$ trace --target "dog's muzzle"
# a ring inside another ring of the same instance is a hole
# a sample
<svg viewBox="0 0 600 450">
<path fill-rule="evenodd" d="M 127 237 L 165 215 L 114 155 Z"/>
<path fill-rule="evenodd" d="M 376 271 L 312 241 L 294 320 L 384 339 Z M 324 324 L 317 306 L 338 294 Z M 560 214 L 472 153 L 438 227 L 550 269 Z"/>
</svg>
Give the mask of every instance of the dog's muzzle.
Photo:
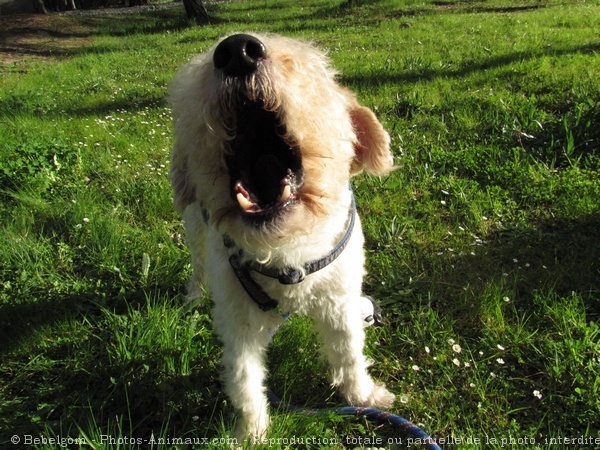
<svg viewBox="0 0 600 450">
<path fill-rule="evenodd" d="M 229 88 L 226 95 L 233 96 L 221 107 L 227 109 L 223 114 L 231 120 L 232 139 L 227 142 L 228 152 L 226 162 L 230 177 L 231 197 L 237 202 L 241 213 L 246 219 L 260 223 L 274 219 L 297 200 L 298 190 L 303 182 L 303 170 L 300 150 L 294 144 L 281 120 L 281 112 L 267 105 L 273 105 L 273 98 L 265 98 L 274 95 L 272 89 L 263 89 L 268 83 L 268 71 L 264 66 L 269 63 L 269 56 L 266 47 L 259 39 L 247 34 L 237 34 L 224 39 L 216 48 L 213 55 L 213 62 L 215 69 Z"/>
</svg>

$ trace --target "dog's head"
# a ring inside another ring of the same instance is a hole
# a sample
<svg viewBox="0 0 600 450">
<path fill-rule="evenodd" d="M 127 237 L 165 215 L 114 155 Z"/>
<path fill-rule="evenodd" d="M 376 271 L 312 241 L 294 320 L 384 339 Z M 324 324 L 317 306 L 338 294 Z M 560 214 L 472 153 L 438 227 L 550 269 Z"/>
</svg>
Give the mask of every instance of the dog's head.
<svg viewBox="0 0 600 450">
<path fill-rule="evenodd" d="M 194 202 L 200 202 L 212 221 L 235 239 L 235 235 L 253 233 L 286 232 L 291 224 L 309 224 L 314 217 L 324 217 L 345 193 L 350 176 L 363 170 L 380 175 L 392 169 L 392 158 L 389 148 L 389 137 L 370 109 L 359 105 L 353 93 L 335 83 L 335 74 L 324 54 L 308 44 L 278 36 L 235 34 L 224 39 L 207 52 L 196 57 L 180 71 L 170 88 L 175 121 L 175 136 L 171 172 L 176 207 L 181 211 Z"/>
</svg>

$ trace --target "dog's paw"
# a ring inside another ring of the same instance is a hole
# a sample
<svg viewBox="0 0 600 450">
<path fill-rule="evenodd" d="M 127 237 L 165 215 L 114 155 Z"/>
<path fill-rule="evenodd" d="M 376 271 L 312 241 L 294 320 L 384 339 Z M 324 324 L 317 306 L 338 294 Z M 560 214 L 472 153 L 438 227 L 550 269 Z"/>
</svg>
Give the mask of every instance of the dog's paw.
<svg viewBox="0 0 600 450">
<path fill-rule="evenodd" d="M 353 405 L 379 408 L 389 408 L 394 402 L 396 397 L 393 393 L 389 392 L 383 383 L 379 382 L 374 382 L 372 390 L 367 395 L 363 395 L 362 398 L 358 398 L 350 396 L 348 399 Z"/>
<path fill-rule="evenodd" d="M 380 408 L 387 408 L 391 407 L 395 400 L 396 396 L 387 389 L 384 383 L 376 382 L 374 386 L 373 390 L 369 398 L 368 406 Z"/>
<path fill-rule="evenodd" d="M 235 435 L 236 446 L 232 448 L 242 449 L 243 448 L 247 448 L 251 449 L 262 442 L 266 435 L 269 424 L 269 418 L 267 414 L 262 414 L 258 416 L 239 418 L 236 426 Z"/>
<path fill-rule="evenodd" d="M 357 406 L 362 406 L 380 408 L 388 408 L 395 402 L 395 395 L 387 390 L 384 383 L 378 382 L 374 382 L 370 380 L 368 384 L 363 384 L 363 389 L 361 393 L 345 391 L 346 400 L 352 405 Z"/>
</svg>

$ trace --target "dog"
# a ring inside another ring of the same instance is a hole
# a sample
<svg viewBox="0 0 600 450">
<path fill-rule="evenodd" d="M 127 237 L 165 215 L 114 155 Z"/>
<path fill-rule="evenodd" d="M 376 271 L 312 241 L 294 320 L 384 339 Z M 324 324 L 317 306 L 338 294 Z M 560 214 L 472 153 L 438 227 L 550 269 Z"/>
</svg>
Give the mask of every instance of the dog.
<svg viewBox="0 0 600 450">
<path fill-rule="evenodd" d="M 265 436 L 269 422 L 268 405 L 265 390 L 265 354 L 273 333 L 283 321 L 282 313 L 304 314 L 312 317 L 322 339 L 332 373 L 332 382 L 350 404 L 388 408 L 396 397 L 367 373 L 369 363 L 363 354 L 365 336 L 363 326 L 374 321 L 370 299 L 361 294 L 364 274 L 364 239 L 349 182 L 351 177 L 363 171 L 381 176 L 394 169 L 389 137 L 371 109 L 360 105 L 353 93 L 336 82 L 336 73 L 325 54 L 310 43 L 275 35 L 233 34 L 190 61 L 178 73 L 169 88 L 174 120 L 174 140 L 170 171 L 175 207 L 183 217 L 193 270 L 189 291 L 195 296 L 201 283 L 212 293 L 214 327 L 223 345 L 224 389 L 238 413 L 236 436 L 238 440 Z"/>
</svg>

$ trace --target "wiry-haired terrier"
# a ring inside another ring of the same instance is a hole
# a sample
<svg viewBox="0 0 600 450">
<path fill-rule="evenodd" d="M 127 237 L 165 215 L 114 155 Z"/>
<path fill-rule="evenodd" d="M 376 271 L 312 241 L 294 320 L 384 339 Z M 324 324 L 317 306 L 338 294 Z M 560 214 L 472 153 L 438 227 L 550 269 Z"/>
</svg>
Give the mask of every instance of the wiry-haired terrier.
<svg viewBox="0 0 600 450">
<path fill-rule="evenodd" d="M 272 35 L 234 34 L 185 65 L 172 83 L 170 98 L 174 109 L 175 133 L 171 172 L 176 208 L 183 213 L 193 268 L 192 292 L 201 283 L 208 283 L 214 303 L 214 326 L 222 341 L 225 390 L 240 415 L 236 434 L 239 439 L 265 435 L 269 421 L 265 386 L 265 354 L 274 330 L 283 322 L 282 313 L 306 314 L 314 319 L 332 368 L 333 384 L 338 387 L 351 405 L 389 407 L 396 397 L 367 373 L 368 363 L 363 354 L 365 322 L 373 321 L 373 312 L 365 313 L 372 301 L 361 293 L 364 270 L 363 234 L 348 179 L 363 170 L 382 175 L 393 169 L 388 136 L 372 111 L 358 103 L 354 94 L 337 84 L 335 74 L 324 54 L 307 43 Z"/>
</svg>

